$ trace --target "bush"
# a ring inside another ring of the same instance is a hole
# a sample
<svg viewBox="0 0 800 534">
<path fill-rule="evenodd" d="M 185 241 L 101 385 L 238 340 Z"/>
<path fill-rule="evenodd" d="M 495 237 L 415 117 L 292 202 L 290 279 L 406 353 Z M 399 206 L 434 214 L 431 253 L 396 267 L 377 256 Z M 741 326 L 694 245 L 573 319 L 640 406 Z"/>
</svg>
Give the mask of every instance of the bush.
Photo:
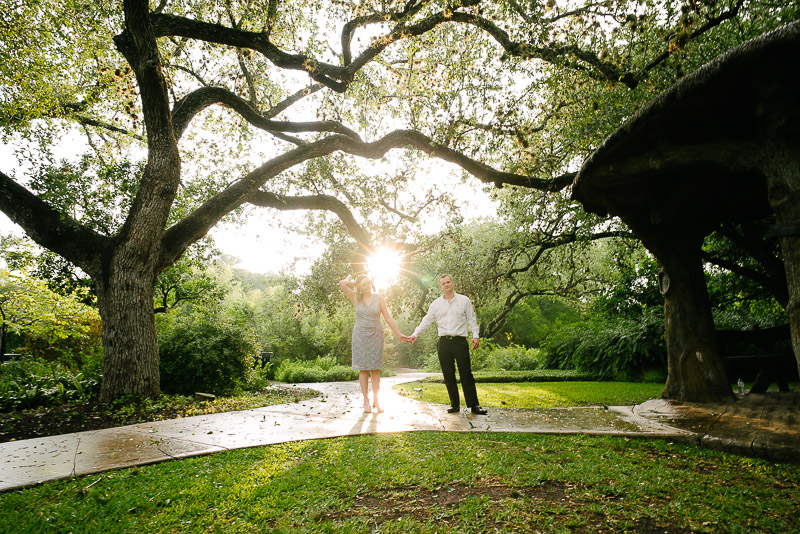
<svg viewBox="0 0 800 534">
<path fill-rule="evenodd" d="M 248 331 L 244 327 L 229 323 L 216 317 L 197 313 L 190 316 L 167 319 L 159 336 L 159 343 L 161 386 L 164 392 L 188 395 L 200 391 L 221 395 L 229 395 L 239 388 L 245 386 L 253 366 L 254 356 L 259 347 Z"/>
<path fill-rule="evenodd" d="M 528 382 L 546 382 L 569 381 L 594 381 L 598 378 L 591 373 L 587 373 L 573 370 L 546 370 L 524 371 L 501 371 L 485 370 L 476 372 L 475 371 L 474 376 L 476 383 L 505 383 Z M 443 383 L 443 377 L 426 377 L 421 382 L 439 383 Z"/>
<path fill-rule="evenodd" d="M 65 403 L 78 400 L 85 400 L 95 396 L 99 391 L 99 374 L 86 376 L 84 373 L 71 371 L 60 364 L 37 359 L 24 359 L 4 364 L 0 369 L 0 411 L 12 411 Z"/>
<path fill-rule="evenodd" d="M 544 347 L 545 360 L 544 368 L 573 369 L 594 374 L 604 380 L 627 380 L 641 377 L 645 369 L 651 373 L 655 370 L 666 368 L 666 349 L 664 339 L 664 321 L 660 312 L 653 312 L 642 315 L 638 320 L 621 318 L 615 321 L 599 320 L 572 327 Z"/>
<path fill-rule="evenodd" d="M 539 349 L 531 349 L 518 345 L 513 344 L 506 347 L 502 347 L 491 343 L 485 343 L 471 353 L 471 367 L 473 371 L 488 369 L 500 371 L 534 370 L 540 367 L 540 359 L 541 355 Z M 425 360 L 424 369 L 429 372 L 441 372 L 437 353 L 432 353 Z"/>
<path fill-rule="evenodd" d="M 422 367 L 424 371 L 429 372 L 441 372 L 441 367 L 439 361 L 437 352 L 429 353 L 425 359 Z"/>
<path fill-rule="evenodd" d="M 358 379 L 359 375 L 358 371 L 343 365 L 337 365 L 329 369 L 325 373 L 322 381 L 326 382 L 347 381 Z"/>
<path fill-rule="evenodd" d="M 281 382 L 290 383 L 297 383 L 320 382 L 324 381 L 325 371 L 321 368 L 298 361 L 284 360 L 278 367 L 275 372 L 275 379 Z"/>
<path fill-rule="evenodd" d="M 274 373 L 275 379 L 281 382 L 290 383 L 300 383 L 346 381 L 354 380 L 358 378 L 359 373 L 349 367 L 337 364 L 335 359 L 331 356 L 325 356 L 312 361 L 284 360 L 276 369 Z"/>
<path fill-rule="evenodd" d="M 54 362 L 58 362 L 69 368 L 79 369 L 99 359 L 101 362 L 103 352 L 101 335 L 102 327 L 99 318 L 86 318 L 80 317 L 74 319 L 70 329 L 63 328 L 58 336 L 45 332 L 23 332 L 24 345 L 18 348 L 18 352 L 29 355 L 33 358 Z"/>
<path fill-rule="evenodd" d="M 502 347 L 492 346 L 487 358 L 485 368 L 490 369 L 514 371 L 525 370 L 536 370 L 539 366 L 540 351 L 537 349 L 528 349 L 522 346 L 516 345 L 511 345 L 507 347 Z"/>
</svg>

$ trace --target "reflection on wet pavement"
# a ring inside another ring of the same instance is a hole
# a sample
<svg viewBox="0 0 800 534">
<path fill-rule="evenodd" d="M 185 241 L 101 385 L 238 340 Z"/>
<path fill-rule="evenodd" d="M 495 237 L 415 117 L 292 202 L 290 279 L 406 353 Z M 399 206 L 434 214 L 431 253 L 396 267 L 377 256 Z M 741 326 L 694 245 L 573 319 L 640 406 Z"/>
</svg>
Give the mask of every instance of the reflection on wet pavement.
<svg viewBox="0 0 800 534">
<path fill-rule="evenodd" d="M 474 416 L 466 410 L 456 414 L 448 414 L 445 406 L 411 400 L 393 392 L 392 385 L 423 378 L 421 373 L 405 373 L 382 380 L 380 397 L 384 413 L 364 413 L 358 382 L 313 384 L 321 395 L 309 400 L 242 411 L 207 415 L 0 444 L 0 491 L 68 477 L 245 447 L 259 446 L 291 441 L 363 434 L 415 431 L 496 432 L 523 432 L 565 434 L 577 433 L 666 438 L 782 461 L 800 462 L 800 434 L 796 426 L 800 417 L 800 392 L 769 392 L 764 395 L 747 395 L 735 402 L 725 403 L 682 404 L 656 399 L 634 406 L 589 407 L 524 410 L 490 408 L 487 416 Z"/>
</svg>

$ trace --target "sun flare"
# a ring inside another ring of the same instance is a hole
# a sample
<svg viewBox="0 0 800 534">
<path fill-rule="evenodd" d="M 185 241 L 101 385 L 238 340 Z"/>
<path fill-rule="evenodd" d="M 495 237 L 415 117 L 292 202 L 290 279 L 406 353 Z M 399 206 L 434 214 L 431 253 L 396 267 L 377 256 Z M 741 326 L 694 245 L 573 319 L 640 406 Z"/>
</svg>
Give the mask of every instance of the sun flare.
<svg viewBox="0 0 800 534">
<path fill-rule="evenodd" d="M 367 270 L 376 287 L 380 289 L 386 289 L 397 279 L 400 272 L 402 259 L 400 255 L 397 251 L 387 248 L 382 247 L 374 251 L 367 259 Z"/>
</svg>

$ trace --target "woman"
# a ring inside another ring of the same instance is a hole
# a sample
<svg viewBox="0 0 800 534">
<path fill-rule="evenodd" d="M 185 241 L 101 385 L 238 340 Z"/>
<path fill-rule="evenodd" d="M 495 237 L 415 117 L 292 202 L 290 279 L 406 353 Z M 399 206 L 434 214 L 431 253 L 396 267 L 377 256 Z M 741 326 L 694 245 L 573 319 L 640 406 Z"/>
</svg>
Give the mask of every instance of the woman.
<svg viewBox="0 0 800 534">
<path fill-rule="evenodd" d="M 388 310 L 383 296 L 374 292 L 371 280 L 366 275 L 361 274 L 354 281 L 342 279 L 339 283 L 342 290 L 355 306 L 356 319 L 352 336 L 352 368 L 359 371 L 359 378 L 364 400 L 364 412 L 371 413 L 373 408 L 370 404 L 368 393 L 368 383 L 371 375 L 373 392 L 373 403 L 375 410 L 380 413 L 384 410 L 379 406 L 378 396 L 380 381 L 380 369 L 383 364 L 383 329 L 380 318 L 382 314 L 386 323 L 400 339 L 406 339 L 397 327 Z"/>
</svg>

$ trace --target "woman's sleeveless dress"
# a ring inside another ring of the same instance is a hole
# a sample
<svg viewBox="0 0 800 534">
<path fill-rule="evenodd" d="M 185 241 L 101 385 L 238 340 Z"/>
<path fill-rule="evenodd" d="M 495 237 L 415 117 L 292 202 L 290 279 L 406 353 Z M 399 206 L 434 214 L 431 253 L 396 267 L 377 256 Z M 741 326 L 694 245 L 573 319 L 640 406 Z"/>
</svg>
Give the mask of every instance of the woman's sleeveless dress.
<svg viewBox="0 0 800 534">
<path fill-rule="evenodd" d="M 369 370 L 380 369 L 383 365 L 383 354 L 384 342 L 383 327 L 381 321 L 380 295 L 374 293 L 368 306 L 357 302 L 355 306 L 356 319 L 352 336 L 352 368 L 356 370 Z"/>
</svg>

